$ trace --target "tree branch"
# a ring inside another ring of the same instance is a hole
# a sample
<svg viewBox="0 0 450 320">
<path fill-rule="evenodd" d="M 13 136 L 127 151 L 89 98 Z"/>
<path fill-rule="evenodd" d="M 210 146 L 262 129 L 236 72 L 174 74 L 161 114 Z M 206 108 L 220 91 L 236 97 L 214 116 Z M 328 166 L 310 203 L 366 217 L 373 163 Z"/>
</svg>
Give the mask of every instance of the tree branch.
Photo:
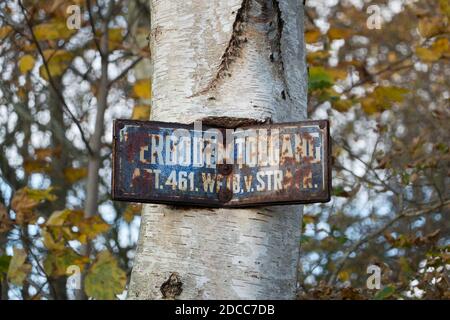
<svg viewBox="0 0 450 320">
<path fill-rule="evenodd" d="M 47 73 L 49 78 L 49 82 L 51 86 L 55 92 L 58 98 L 61 102 L 66 112 L 75 124 L 80 132 L 81 138 L 85 145 L 89 153 L 89 154 L 93 154 L 87 138 L 86 137 L 79 121 L 71 111 L 66 102 L 62 94 L 56 85 L 49 69 L 48 62 L 47 62 L 39 43 L 34 33 L 31 22 L 28 18 L 27 11 L 23 5 L 22 0 L 19 0 L 19 5 L 24 16 L 26 23 L 34 41 L 40 55 L 43 60 L 44 67 Z"/>
<path fill-rule="evenodd" d="M 418 210 L 413 209 L 402 212 L 395 217 L 383 226 L 369 234 L 365 237 L 361 239 L 356 242 L 345 252 L 343 257 L 337 262 L 335 271 L 333 273 L 330 277 L 328 283 L 329 287 L 333 285 L 339 273 L 342 269 L 351 253 L 359 249 L 362 245 L 366 243 L 370 240 L 380 235 L 381 234 L 396 222 L 403 218 L 408 217 L 417 217 L 422 215 L 427 214 L 439 209 L 450 205 L 450 200 L 446 200 L 446 201 L 435 204 L 427 208 L 422 209 Z"/>
</svg>

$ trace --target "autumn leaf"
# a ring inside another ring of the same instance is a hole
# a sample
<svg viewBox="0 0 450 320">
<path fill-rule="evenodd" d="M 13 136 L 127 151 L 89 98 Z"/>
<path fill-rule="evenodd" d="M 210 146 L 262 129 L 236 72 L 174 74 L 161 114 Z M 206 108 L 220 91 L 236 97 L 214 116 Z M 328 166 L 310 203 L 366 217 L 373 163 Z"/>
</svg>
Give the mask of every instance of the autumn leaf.
<svg viewBox="0 0 450 320">
<path fill-rule="evenodd" d="M 72 184 L 77 182 L 83 179 L 87 176 L 88 172 L 87 168 L 68 168 L 64 169 L 64 175 L 67 181 Z"/>
<path fill-rule="evenodd" d="M 135 96 L 141 99 L 150 99 L 151 97 L 151 81 L 148 79 L 141 79 L 136 82 L 133 88 L 133 92 Z"/>
<path fill-rule="evenodd" d="M 39 24 L 33 28 L 34 34 L 37 40 L 41 41 L 62 40 L 70 38 L 76 31 L 68 29 L 64 20 L 54 20 L 47 23 Z"/>
<path fill-rule="evenodd" d="M 123 29 L 117 28 L 110 28 L 108 32 L 109 32 L 109 50 L 111 51 L 116 50 L 121 48 L 123 44 Z"/>
<path fill-rule="evenodd" d="M 418 27 L 419 32 L 423 38 L 430 38 L 439 34 L 443 32 L 445 32 L 446 28 L 445 27 L 445 21 L 442 16 L 435 16 L 431 17 L 424 17 L 419 20 Z"/>
<path fill-rule="evenodd" d="M 389 86 L 383 87 L 378 87 L 371 93 L 361 100 L 361 105 L 366 114 L 371 115 L 388 109 L 392 107 L 394 103 L 398 103 L 403 102 L 405 96 L 409 91 L 403 88 L 393 86 Z"/>
<path fill-rule="evenodd" d="M 128 223 L 129 223 L 133 220 L 135 216 L 141 215 L 142 205 L 138 204 L 129 204 L 123 214 L 123 219 Z"/>
<path fill-rule="evenodd" d="M 6 255 L 2 255 L 1 257 L 0 255 L 0 281 L 4 281 L 3 280 L 8 271 L 11 259 L 11 257 Z"/>
<path fill-rule="evenodd" d="M 340 271 L 338 275 L 338 279 L 343 282 L 348 281 L 350 278 L 350 273 L 347 271 Z"/>
<path fill-rule="evenodd" d="M 319 39 L 321 35 L 321 34 L 320 30 L 316 29 L 312 29 L 314 30 L 309 30 L 305 32 L 305 39 L 306 43 L 316 43 Z"/>
<path fill-rule="evenodd" d="M 352 36 L 352 31 L 348 29 L 340 28 L 330 28 L 327 34 L 329 39 L 331 40 L 344 39 L 344 40 L 347 39 Z"/>
<path fill-rule="evenodd" d="M 421 47 L 417 47 L 416 49 L 416 53 L 419 58 L 424 62 L 434 62 L 438 60 L 447 52 L 448 52 L 450 46 L 447 38 L 442 38 L 438 39 L 432 44 L 430 48 Z"/>
<path fill-rule="evenodd" d="M 90 297 L 100 300 L 112 300 L 116 298 L 116 295 L 122 293 L 125 288 L 126 282 L 126 273 L 119 267 L 116 259 L 107 251 L 103 251 L 98 255 L 96 260 L 89 269 L 84 282 L 86 294 Z"/>
<path fill-rule="evenodd" d="M 43 52 L 51 77 L 57 77 L 62 75 L 66 70 L 69 66 L 73 58 L 73 54 L 71 52 L 63 50 L 56 50 L 48 49 Z M 49 76 L 46 69 L 45 65 L 42 65 L 39 71 L 42 78 L 49 81 Z"/>
<path fill-rule="evenodd" d="M 6 37 L 12 32 L 12 28 L 9 26 L 3 26 L 5 27 L 0 27 L 0 39 L 2 39 Z"/>
<path fill-rule="evenodd" d="M 347 71 L 343 69 L 337 68 L 327 68 L 326 70 L 328 74 L 332 77 L 334 81 L 341 80 L 345 80 L 347 77 Z"/>
<path fill-rule="evenodd" d="M 13 225 L 13 224 L 10 218 L 9 217 L 6 207 L 2 204 L 0 202 L 0 234 L 3 233 L 5 233 L 11 230 Z"/>
<path fill-rule="evenodd" d="M 111 226 L 104 221 L 99 215 L 87 218 L 84 217 L 84 212 L 79 210 L 66 209 L 61 211 L 57 211 L 52 214 L 45 224 L 45 228 L 43 234 L 45 244 L 48 249 L 60 250 L 65 241 L 77 240 L 84 244 L 89 240 L 93 240 L 99 235 L 109 230 Z M 78 230 L 74 232 L 73 227 L 76 227 Z"/>
<path fill-rule="evenodd" d="M 50 172 L 50 163 L 44 160 L 38 160 L 28 159 L 23 162 L 24 171 L 29 175 L 33 173 L 46 173 Z"/>
<path fill-rule="evenodd" d="M 59 158 L 61 155 L 62 150 L 62 146 L 60 145 L 53 148 L 36 148 L 34 151 L 35 156 L 37 160 L 42 160 L 40 161 L 46 160 L 46 161 L 50 160 L 51 157 L 55 157 Z"/>
<path fill-rule="evenodd" d="M 77 224 L 77 226 L 80 230 L 80 233 L 84 235 L 89 239 L 93 239 L 97 237 L 99 235 L 103 233 L 108 231 L 110 229 L 110 225 L 105 222 L 104 221 L 99 215 L 97 215 L 83 220 L 81 223 Z"/>
<path fill-rule="evenodd" d="M 419 47 L 417 48 L 416 49 L 416 55 L 424 62 L 434 62 L 440 59 L 440 54 L 429 49 L 427 48 Z"/>
<path fill-rule="evenodd" d="M 309 89 L 311 90 L 322 89 L 330 87 L 334 84 L 332 77 L 323 67 L 311 67 L 309 71 Z"/>
<path fill-rule="evenodd" d="M 309 52 L 307 55 L 307 62 L 312 65 L 321 63 L 325 60 L 329 58 L 331 52 L 323 50 L 318 50 L 320 51 Z"/>
<path fill-rule="evenodd" d="M 82 271 L 85 265 L 89 262 L 88 258 L 80 255 L 73 251 L 72 249 L 66 248 L 67 249 L 54 252 L 48 254 L 44 262 L 44 268 L 47 274 L 57 277 L 66 275 L 68 267 L 75 265 L 78 266 Z"/>
<path fill-rule="evenodd" d="M 11 207 L 16 213 L 19 212 L 25 212 L 33 210 L 39 203 L 40 202 L 34 199 L 33 199 L 28 196 L 27 189 L 20 189 L 15 193 L 11 203 Z"/>
<path fill-rule="evenodd" d="M 36 159 L 39 160 L 45 160 L 56 154 L 55 150 L 50 148 L 36 148 L 35 151 Z"/>
<path fill-rule="evenodd" d="M 307 224 L 315 223 L 316 219 L 314 216 L 305 214 L 303 216 L 303 221 L 306 225 Z"/>
<path fill-rule="evenodd" d="M 450 2 L 447 0 L 439 0 L 440 8 L 441 12 L 446 15 L 449 20 L 450 18 Z"/>
<path fill-rule="evenodd" d="M 52 193 L 54 189 L 55 188 L 51 187 L 47 189 L 35 189 L 25 188 L 25 191 L 29 198 L 40 202 L 43 201 L 49 201 L 51 202 L 57 200 L 57 196 Z"/>
<path fill-rule="evenodd" d="M 336 101 L 335 101 L 332 102 L 332 108 L 340 112 L 347 112 L 353 105 L 353 101 L 348 99 L 340 99 Z"/>
<path fill-rule="evenodd" d="M 35 60 L 33 56 L 29 55 L 25 55 L 20 59 L 18 64 L 20 72 L 23 74 L 25 74 L 33 69 L 33 68 L 35 64 Z"/>
<path fill-rule="evenodd" d="M 41 190 L 33 189 L 26 187 L 19 190 L 15 193 L 11 202 L 11 207 L 17 214 L 22 213 L 30 213 L 37 205 L 43 201 L 56 201 L 56 196 L 52 194 L 53 188 L 45 189 Z"/>
<path fill-rule="evenodd" d="M 56 250 L 54 251 L 63 250 L 65 247 L 65 242 L 63 238 L 62 237 L 62 233 L 60 233 L 56 234 L 55 232 L 51 232 L 48 227 L 42 231 L 43 241 L 43 242 L 45 246 L 48 250 Z"/>
<path fill-rule="evenodd" d="M 27 258 L 27 254 L 24 249 L 13 248 L 13 256 L 9 264 L 8 273 L 7 277 L 9 282 L 13 284 L 18 286 L 22 286 L 25 279 L 31 270 L 31 265 L 25 262 Z"/>
</svg>

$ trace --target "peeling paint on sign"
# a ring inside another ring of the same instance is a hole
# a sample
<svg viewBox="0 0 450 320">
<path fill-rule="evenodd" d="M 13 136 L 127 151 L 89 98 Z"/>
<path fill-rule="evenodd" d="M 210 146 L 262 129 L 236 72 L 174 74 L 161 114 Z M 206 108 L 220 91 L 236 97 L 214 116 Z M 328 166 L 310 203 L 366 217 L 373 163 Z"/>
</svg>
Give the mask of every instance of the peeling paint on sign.
<svg viewBox="0 0 450 320">
<path fill-rule="evenodd" d="M 189 125 L 170 123 L 128 120 L 116 120 L 114 124 L 114 138 L 112 192 L 112 199 L 125 201 L 217 207 L 244 207 L 248 206 L 325 202 L 330 200 L 331 181 L 329 124 L 326 120 L 253 126 L 234 129 L 204 127 L 200 122 Z"/>
</svg>

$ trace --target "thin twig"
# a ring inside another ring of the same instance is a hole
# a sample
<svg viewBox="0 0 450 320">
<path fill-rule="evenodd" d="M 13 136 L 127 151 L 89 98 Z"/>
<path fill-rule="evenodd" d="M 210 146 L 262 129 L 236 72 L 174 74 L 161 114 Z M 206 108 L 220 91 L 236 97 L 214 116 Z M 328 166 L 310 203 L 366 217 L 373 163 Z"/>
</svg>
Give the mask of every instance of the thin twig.
<svg viewBox="0 0 450 320">
<path fill-rule="evenodd" d="M 337 276 L 344 266 L 350 254 L 359 249 L 362 245 L 381 234 L 396 222 L 401 219 L 407 217 L 415 217 L 430 213 L 436 210 L 450 205 L 450 200 L 443 201 L 445 202 L 440 202 L 427 208 L 420 210 L 411 209 L 400 213 L 395 217 L 383 226 L 354 243 L 344 254 L 344 256 L 337 262 L 335 270 L 329 279 L 328 285 L 333 285 L 337 277 Z"/>
<path fill-rule="evenodd" d="M 143 57 L 140 57 L 138 58 L 126 68 L 115 78 L 110 81 L 108 86 L 111 87 L 114 83 L 118 81 L 122 78 L 141 61 L 142 61 Z"/>
<path fill-rule="evenodd" d="M 87 138 L 86 137 L 79 121 L 71 111 L 66 102 L 62 94 L 56 85 L 49 69 L 48 63 L 45 57 L 41 47 L 37 39 L 33 30 L 31 22 L 28 18 L 27 11 L 23 5 L 22 0 L 19 0 L 19 5 L 23 14 L 28 27 L 34 41 L 38 50 L 39 54 L 43 60 L 44 67 L 47 73 L 49 78 L 49 82 L 54 91 L 61 102 L 65 110 L 77 127 L 80 132 L 82 141 L 83 141 L 90 155 L 93 153 Z"/>
</svg>

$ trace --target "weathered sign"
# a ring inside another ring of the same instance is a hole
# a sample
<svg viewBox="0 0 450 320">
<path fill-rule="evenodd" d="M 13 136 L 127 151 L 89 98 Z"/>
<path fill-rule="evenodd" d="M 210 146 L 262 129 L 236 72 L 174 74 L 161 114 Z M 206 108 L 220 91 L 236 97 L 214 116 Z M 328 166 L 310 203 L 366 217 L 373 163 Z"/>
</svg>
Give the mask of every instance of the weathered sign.
<svg viewBox="0 0 450 320">
<path fill-rule="evenodd" d="M 231 129 L 205 127 L 199 122 L 189 125 L 149 121 L 115 120 L 114 125 L 112 196 L 114 200 L 171 204 L 197 205 L 213 207 L 237 207 L 322 202 L 329 202 L 331 185 L 329 124 L 326 120 L 264 125 Z"/>
</svg>

